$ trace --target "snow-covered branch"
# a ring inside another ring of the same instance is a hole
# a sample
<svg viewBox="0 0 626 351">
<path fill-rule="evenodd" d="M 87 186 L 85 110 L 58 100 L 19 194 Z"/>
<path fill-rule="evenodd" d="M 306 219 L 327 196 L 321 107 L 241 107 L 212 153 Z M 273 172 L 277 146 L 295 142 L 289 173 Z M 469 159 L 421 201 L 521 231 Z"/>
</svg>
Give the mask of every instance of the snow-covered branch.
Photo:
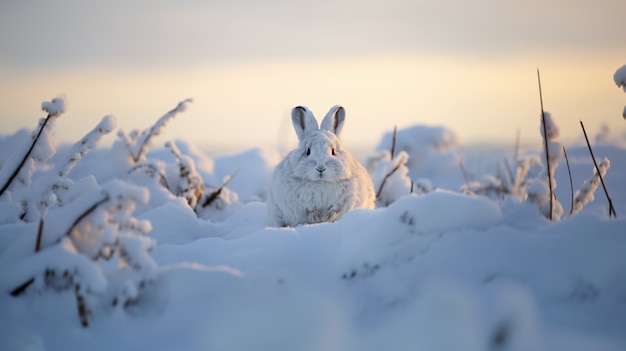
<svg viewBox="0 0 626 351">
<path fill-rule="evenodd" d="M 33 133 L 31 143 L 25 143 L 5 162 L 0 172 L 0 197 L 4 194 L 14 181 L 18 180 L 20 184 L 29 186 L 35 162 L 42 162 L 48 159 L 54 152 L 48 131 L 53 129 L 55 120 L 67 110 L 67 102 L 64 95 L 59 95 L 50 102 L 42 102 L 42 110 L 48 113 L 47 117 L 41 119 L 37 128 Z M 40 140 L 42 144 L 48 144 L 37 147 Z"/>
<path fill-rule="evenodd" d="M 109 133 L 116 128 L 116 118 L 112 115 L 107 115 L 87 134 L 72 146 L 70 152 L 70 157 L 67 164 L 62 168 L 57 169 L 57 174 L 62 177 L 67 176 L 72 169 L 88 152 L 96 147 L 101 138 Z"/>
<path fill-rule="evenodd" d="M 599 173 L 594 166 L 593 175 L 589 179 L 585 180 L 581 189 L 577 191 L 574 195 L 573 208 L 572 213 L 576 213 L 581 211 L 585 205 L 593 201 L 594 199 L 594 194 L 600 184 L 600 177 L 605 176 L 607 172 L 610 167 L 610 162 L 608 158 L 604 158 L 598 165 Z"/>
<path fill-rule="evenodd" d="M 158 119 L 156 123 L 148 129 L 144 130 L 140 134 L 136 131 L 131 132 L 127 138 L 123 133 L 119 134 L 123 139 L 125 139 L 129 147 L 134 162 L 138 162 L 143 159 L 148 147 L 151 145 L 151 141 L 153 137 L 159 135 L 169 120 L 176 116 L 179 113 L 185 111 L 189 103 L 193 101 L 192 99 L 186 99 L 180 102 L 179 102 L 177 106 Z"/>
</svg>

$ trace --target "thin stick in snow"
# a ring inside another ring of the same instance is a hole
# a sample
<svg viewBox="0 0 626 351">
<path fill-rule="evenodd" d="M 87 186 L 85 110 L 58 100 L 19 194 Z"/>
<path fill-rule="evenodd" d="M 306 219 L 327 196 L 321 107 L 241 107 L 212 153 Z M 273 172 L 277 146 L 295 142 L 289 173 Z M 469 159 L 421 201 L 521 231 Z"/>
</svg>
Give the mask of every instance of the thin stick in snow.
<svg viewBox="0 0 626 351">
<path fill-rule="evenodd" d="M 571 169 L 569 163 L 568 157 L 566 151 L 565 146 L 562 146 L 563 151 L 566 162 L 566 164 L 568 171 L 570 184 L 571 196 L 571 205 L 569 214 L 570 216 L 573 214 L 574 204 L 574 194 L 572 177 L 571 173 Z"/>
<path fill-rule="evenodd" d="M 109 200 L 108 194 L 104 196 L 104 197 L 97 201 L 91 206 L 85 210 L 82 214 L 78 216 L 66 232 L 64 236 L 69 236 L 78 223 L 88 215 L 94 211 L 97 207 Z M 58 239 L 61 240 L 61 238 Z"/>
<path fill-rule="evenodd" d="M 380 195 L 382 192 L 384 186 L 388 178 L 392 176 L 403 164 L 404 163 L 399 162 L 398 163 L 390 172 L 386 174 L 382 181 L 378 190 L 376 194 L 376 199 L 379 199 Z"/>
<path fill-rule="evenodd" d="M 537 73 L 539 92 L 541 111 L 543 130 L 544 134 L 543 136 L 544 142 L 544 146 L 546 157 L 546 162 L 548 177 L 549 192 L 550 202 L 550 208 L 549 219 L 552 220 L 553 218 L 554 197 L 552 185 L 552 179 L 550 161 L 548 147 L 548 138 L 546 122 L 545 114 L 543 105 L 542 90 L 539 69 L 537 69 Z"/>
<path fill-rule="evenodd" d="M 580 121 L 581 127 L 589 150 L 595 167 L 597 173 L 600 179 L 602 185 L 609 204 L 609 217 L 613 216 L 617 217 L 613 204 L 612 200 L 609 194 L 603 179 L 602 175 L 598 166 L 593 152 L 586 132 L 582 121 Z"/>
<path fill-rule="evenodd" d="M 159 134 L 167 122 L 172 118 L 176 116 L 179 112 L 183 112 L 186 108 L 188 103 L 192 103 L 192 99 L 187 99 L 182 101 L 173 109 L 168 112 L 164 115 L 148 130 L 144 130 L 141 135 L 140 135 L 136 145 L 136 151 L 132 156 L 134 161 L 138 162 L 146 151 L 150 143 L 151 138 Z"/>
<path fill-rule="evenodd" d="M 237 170 L 231 175 L 226 178 L 223 183 L 219 188 L 213 190 L 210 195 L 208 195 L 202 205 L 202 207 L 204 207 L 208 206 L 215 201 L 229 182 L 238 174 L 239 170 Z"/>
<path fill-rule="evenodd" d="M 43 123 L 32 143 L 30 147 L 24 156 L 21 161 L 7 181 L 0 189 L 0 197 L 5 192 L 17 176 L 27 160 L 30 156 L 36 144 L 40 137 L 48 122 L 54 115 L 50 113 L 48 114 Z"/>
<path fill-rule="evenodd" d="M 394 126 L 394 130 L 392 138 L 392 144 L 390 154 L 390 159 L 393 160 L 395 153 L 396 144 L 397 140 L 397 126 Z"/>
<path fill-rule="evenodd" d="M 35 250 L 35 252 L 38 252 L 40 249 L 42 235 L 43 225 L 44 223 L 43 218 L 40 218 L 37 235 Z"/>
</svg>

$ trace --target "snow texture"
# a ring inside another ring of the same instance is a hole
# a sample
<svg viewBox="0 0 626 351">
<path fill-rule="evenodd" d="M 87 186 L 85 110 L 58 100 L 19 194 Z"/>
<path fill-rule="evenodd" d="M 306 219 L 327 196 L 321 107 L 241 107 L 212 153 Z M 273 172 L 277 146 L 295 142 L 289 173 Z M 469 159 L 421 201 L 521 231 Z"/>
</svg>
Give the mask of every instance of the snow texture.
<svg viewBox="0 0 626 351">
<path fill-rule="evenodd" d="M 59 115 L 66 112 L 68 105 L 67 100 L 64 94 L 60 94 L 49 102 L 42 102 L 41 109 L 47 113 L 52 116 Z"/>
<path fill-rule="evenodd" d="M 391 158 L 386 141 L 368 160 L 367 167 L 377 187 L 393 168 L 400 167 L 386 180 L 377 209 L 353 209 L 335 222 L 280 228 L 271 227 L 266 205 L 266 187 L 280 154 L 277 150 L 253 148 L 240 153 L 213 157 L 181 140 L 160 147 L 155 137 L 136 162 L 126 143 L 142 134 L 122 135 L 109 146 L 95 142 L 107 133 L 88 133 L 86 141 L 55 150 L 53 142 L 44 143 L 40 154 L 53 156 L 29 165 L 30 182 L 9 190 L 0 200 L 0 350 L 29 349 L 154 350 L 626 350 L 626 238 L 624 234 L 626 206 L 626 149 L 623 142 L 611 138 L 594 148 L 619 217 L 608 218 L 606 200 L 593 197 L 594 167 L 586 146 L 571 145 L 567 150 L 574 182 L 591 177 L 577 194 L 582 207 L 559 221 L 549 222 L 528 196 L 548 197 L 543 145 L 523 151 L 511 163 L 511 177 L 504 169 L 501 150 L 463 148 L 450 129 L 415 126 L 399 131 L 395 157 Z M 212 205 L 199 211 L 188 198 L 201 183 L 205 187 L 200 202 L 215 189 L 223 188 Z M 0 150 L 23 151 L 25 131 L 0 138 Z M 458 167 L 462 158 L 475 193 L 470 195 L 457 191 L 467 184 Z M 14 169 L 14 156 L 2 154 L 0 175 Z M 566 167 L 554 167 L 555 184 L 569 183 Z M 76 161 L 70 171 L 59 173 L 71 155 L 90 150 Z M 555 196 L 565 202 L 570 197 L 569 186 L 555 188 Z M 24 217 L 23 199 L 29 203 L 32 220 Z M 109 118 L 103 131 L 115 129 Z M 38 240 L 39 218 L 43 218 L 43 227 Z"/>
</svg>

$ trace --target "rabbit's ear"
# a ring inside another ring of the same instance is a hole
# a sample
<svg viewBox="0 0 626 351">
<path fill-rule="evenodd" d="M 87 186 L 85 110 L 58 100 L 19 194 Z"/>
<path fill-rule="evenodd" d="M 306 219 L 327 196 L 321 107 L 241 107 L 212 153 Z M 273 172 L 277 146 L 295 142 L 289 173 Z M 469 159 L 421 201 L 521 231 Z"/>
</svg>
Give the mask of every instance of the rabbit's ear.
<svg viewBox="0 0 626 351">
<path fill-rule="evenodd" d="M 314 131 L 319 129 L 317 121 L 311 111 L 307 108 L 303 106 L 298 106 L 293 108 L 291 113 L 292 121 L 295 131 L 299 140 L 302 140 L 304 136 L 310 132 Z"/>
<path fill-rule="evenodd" d="M 321 128 L 333 132 L 339 138 L 343 127 L 345 119 L 345 109 L 339 105 L 334 105 L 329 111 L 324 118 L 321 124 Z"/>
</svg>

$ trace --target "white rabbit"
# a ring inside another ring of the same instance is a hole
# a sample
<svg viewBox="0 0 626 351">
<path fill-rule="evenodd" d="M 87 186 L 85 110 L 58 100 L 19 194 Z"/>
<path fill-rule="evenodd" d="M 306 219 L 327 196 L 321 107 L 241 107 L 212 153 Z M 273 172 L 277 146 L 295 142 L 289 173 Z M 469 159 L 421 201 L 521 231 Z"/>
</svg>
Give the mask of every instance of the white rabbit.
<svg viewBox="0 0 626 351">
<path fill-rule="evenodd" d="M 316 119 L 308 108 L 301 106 L 293 108 L 291 114 L 293 125 L 299 140 L 299 146 L 288 154 L 275 168 L 269 189 L 267 202 L 270 219 L 278 226 L 295 226 L 299 224 L 335 221 L 347 212 L 355 208 L 375 208 L 375 193 L 371 178 L 365 169 L 350 152 L 344 149 L 339 137 L 345 121 L 345 109 L 337 105 L 330 109 L 319 127 Z"/>
</svg>

